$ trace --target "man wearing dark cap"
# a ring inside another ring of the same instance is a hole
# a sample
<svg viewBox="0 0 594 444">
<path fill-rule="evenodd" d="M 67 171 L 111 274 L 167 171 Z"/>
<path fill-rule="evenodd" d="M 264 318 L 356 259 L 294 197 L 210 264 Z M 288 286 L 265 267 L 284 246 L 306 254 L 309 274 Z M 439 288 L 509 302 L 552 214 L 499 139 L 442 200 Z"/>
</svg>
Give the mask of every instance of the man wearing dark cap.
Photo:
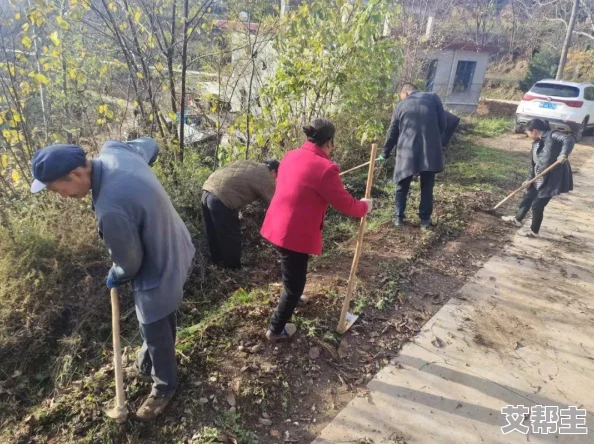
<svg viewBox="0 0 594 444">
<path fill-rule="evenodd" d="M 154 381 L 151 394 L 137 411 L 137 418 L 150 421 L 162 412 L 174 394 L 177 386 L 177 369 L 175 353 L 176 311 L 182 299 L 184 285 L 190 269 L 195 251 L 189 232 L 174 208 L 162 185 L 150 168 L 158 154 L 158 146 L 152 138 L 141 138 L 128 142 L 108 141 L 103 145 L 99 158 L 87 160 L 84 151 L 76 145 L 55 145 L 44 148 L 35 153 L 32 164 L 34 179 L 31 188 L 33 194 L 45 189 L 69 198 L 84 198 L 91 191 L 93 209 L 97 218 L 99 234 L 109 251 L 113 265 L 107 276 L 107 287 L 116 288 L 126 283 L 131 282 L 136 310 L 144 343 L 138 354 L 135 370 L 139 377 Z"/>
<path fill-rule="evenodd" d="M 234 269 L 241 267 L 241 233 L 239 217 L 239 209 L 261 198 L 268 206 L 275 192 L 275 182 L 279 165 L 279 161 L 271 160 L 261 163 L 243 160 L 234 162 L 214 172 L 203 185 L 202 206 L 208 243 L 212 262 L 225 268 Z"/>
</svg>

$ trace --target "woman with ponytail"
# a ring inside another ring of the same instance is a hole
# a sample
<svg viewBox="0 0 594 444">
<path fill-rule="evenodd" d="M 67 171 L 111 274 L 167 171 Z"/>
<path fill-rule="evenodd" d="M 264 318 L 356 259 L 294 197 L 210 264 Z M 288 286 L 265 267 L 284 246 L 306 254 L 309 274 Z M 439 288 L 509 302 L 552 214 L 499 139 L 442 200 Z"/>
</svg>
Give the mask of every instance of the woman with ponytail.
<svg viewBox="0 0 594 444">
<path fill-rule="evenodd" d="M 361 218 L 371 210 L 372 199 L 355 199 L 345 189 L 340 178 L 338 166 L 329 159 L 334 147 L 333 141 L 335 132 L 335 126 L 327 119 L 316 119 L 302 129 L 308 139 L 300 148 L 288 152 L 280 163 L 275 193 L 266 215 L 261 232 L 265 238 L 278 247 L 281 261 L 281 269 L 283 280 L 283 291 L 266 335 L 271 342 L 289 338 L 295 331 L 295 326 L 288 323 L 302 295 L 306 281 L 308 259 L 310 255 L 320 255 L 322 251 L 322 234 L 326 209 L 330 205 L 338 211 L 352 217 Z"/>
<path fill-rule="evenodd" d="M 568 159 L 574 147 L 574 140 L 572 136 L 564 134 L 558 131 L 551 131 L 548 122 L 538 119 L 532 119 L 526 127 L 526 133 L 532 140 L 531 165 L 526 183 L 557 161 L 561 163 L 544 176 L 533 183 L 526 189 L 523 199 L 515 216 L 503 216 L 502 219 L 506 222 L 511 223 L 518 227 L 522 227 L 523 221 L 529 210 L 532 209 L 532 221 L 530 229 L 522 229 L 517 233 L 526 237 L 538 237 L 543 218 L 545 207 L 554 196 L 571 191 L 573 187 L 572 171 Z"/>
</svg>

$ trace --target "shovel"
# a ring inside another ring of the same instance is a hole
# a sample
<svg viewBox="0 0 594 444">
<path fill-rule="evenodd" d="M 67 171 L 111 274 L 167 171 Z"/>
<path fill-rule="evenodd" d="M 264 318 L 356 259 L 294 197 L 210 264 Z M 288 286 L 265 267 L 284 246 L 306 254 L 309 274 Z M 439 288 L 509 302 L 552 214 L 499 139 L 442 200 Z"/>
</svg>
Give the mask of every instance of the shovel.
<svg viewBox="0 0 594 444">
<path fill-rule="evenodd" d="M 363 237 L 365 229 L 366 219 L 366 215 L 361 218 L 355 251 L 349 278 L 346 297 L 345 297 L 339 322 L 337 328 L 338 333 L 343 334 L 355 323 L 359 316 L 349 313 L 348 311 L 354 289 L 358 264 L 362 248 Z M 367 182 L 365 194 L 365 198 L 369 199 L 371 194 L 371 189 L 373 181 L 374 168 L 377 149 L 377 144 L 372 144 L 371 157 L 370 157 Z"/>
<path fill-rule="evenodd" d="M 118 290 L 112 287 L 111 292 L 112 324 L 113 350 L 114 354 L 114 371 L 116 387 L 115 407 L 105 411 L 107 416 L 113 419 L 118 423 L 122 423 L 126 421 L 128 412 L 125 401 L 123 382 L 122 359 L 120 336 L 120 326 L 119 322 L 120 316 Z"/>
</svg>

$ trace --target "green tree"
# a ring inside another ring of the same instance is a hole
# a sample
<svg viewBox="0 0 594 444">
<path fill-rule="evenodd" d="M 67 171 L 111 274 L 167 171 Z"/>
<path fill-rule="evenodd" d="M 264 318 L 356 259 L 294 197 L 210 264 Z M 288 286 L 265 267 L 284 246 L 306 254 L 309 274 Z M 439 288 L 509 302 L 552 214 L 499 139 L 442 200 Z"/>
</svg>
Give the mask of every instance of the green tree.
<svg viewBox="0 0 594 444">
<path fill-rule="evenodd" d="M 394 9 L 390 2 L 379 0 L 363 1 L 331 0 L 318 0 L 301 5 L 285 17 L 274 42 L 274 47 L 279 56 L 274 74 L 260 91 L 261 114 L 255 116 L 255 142 L 264 152 L 293 146 L 301 138 L 300 127 L 312 119 L 321 116 L 332 118 L 339 122 L 351 139 L 364 144 L 382 135 L 384 128 L 384 118 L 393 105 L 392 90 L 393 78 L 401 59 L 401 53 L 392 40 L 382 36 L 385 21 Z"/>
<path fill-rule="evenodd" d="M 557 54 L 549 52 L 541 52 L 536 54 L 530 62 L 525 78 L 519 82 L 519 87 L 521 91 L 526 92 L 538 81 L 548 78 L 555 78 L 558 65 L 561 57 Z"/>
</svg>

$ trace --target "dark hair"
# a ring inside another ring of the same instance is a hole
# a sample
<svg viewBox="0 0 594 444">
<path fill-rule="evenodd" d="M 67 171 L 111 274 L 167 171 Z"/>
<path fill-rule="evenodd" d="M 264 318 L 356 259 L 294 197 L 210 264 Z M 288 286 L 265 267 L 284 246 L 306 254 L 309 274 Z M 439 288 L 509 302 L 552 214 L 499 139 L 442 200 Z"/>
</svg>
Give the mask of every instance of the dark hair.
<svg viewBox="0 0 594 444">
<path fill-rule="evenodd" d="M 547 121 L 540 119 L 531 119 L 526 126 L 527 131 L 528 130 L 538 130 L 544 132 L 549 131 L 550 127 L 548 121 Z"/>
<path fill-rule="evenodd" d="M 412 83 L 406 83 L 402 86 L 401 91 L 406 93 L 409 94 L 413 92 L 418 91 L 418 89 L 416 85 Z"/>
<path fill-rule="evenodd" d="M 278 172 L 279 164 L 280 163 L 276 160 L 270 159 L 272 160 L 267 160 L 263 162 L 268 168 L 270 172 L 274 171 Z"/>
<path fill-rule="evenodd" d="M 335 132 L 335 128 L 332 122 L 327 119 L 320 118 L 314 120 L 308 125 L 303 127 L 303 132 L 307 135 L 307 140 L 314 143 L 318 146 L 323 146 L 327 142 L 334 139 Z"/>
</svg>

